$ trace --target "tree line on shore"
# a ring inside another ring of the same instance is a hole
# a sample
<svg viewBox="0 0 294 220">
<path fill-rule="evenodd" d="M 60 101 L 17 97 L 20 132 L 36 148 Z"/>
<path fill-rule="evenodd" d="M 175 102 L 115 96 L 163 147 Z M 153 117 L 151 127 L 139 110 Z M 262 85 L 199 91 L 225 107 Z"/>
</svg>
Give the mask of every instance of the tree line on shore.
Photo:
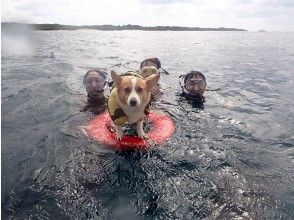
<svg viewBox="0 0 294 220">
<path fill-rule="evenodd" d="M 2 24 L 1 22 L 1 27 L 5 29 L 6 28 L 12 26 L 28 26 L 34 30 L 79 30 L 83 29 L 100 30 L 110 31 L 117 30 L 129 30 L 162 31 L 246 31 L 245 29 L 231 28 L 220 27 L 218 28 L 207 28 L 193 27 L 171 26 L 154 26 L 150 27 L 146 26 L 134 25 L 129 24 L 127 25 L 84 25 L 80 26 L 74 25 L 49 24 L 27 24 L 21 23 L 7 22 L 3 22 Z"/>
</svg>

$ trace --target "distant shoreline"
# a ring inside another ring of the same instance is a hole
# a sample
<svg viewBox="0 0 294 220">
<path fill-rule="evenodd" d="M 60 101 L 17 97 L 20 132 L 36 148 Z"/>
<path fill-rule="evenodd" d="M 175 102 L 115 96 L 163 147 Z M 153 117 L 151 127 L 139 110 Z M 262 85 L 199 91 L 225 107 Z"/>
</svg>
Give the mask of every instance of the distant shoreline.
<svg viewBox="0 0 294 220">
<path fill-rule="evenodd" d="M 10 22 L 2 22 L 1 25 L 2 29 L 3 29 L 15 26 L 26 26 L 30 27 L 34 30 L 50 31 L 51 30 L 80 30 L 84 29 L 93 30 L 110 31 L 129 30 L 155 31 L 248 31 L 244 29 L 232 28 L 227 28 L 223 27 L 215 28 L 208 28 L 192 27 L 170 26 L 159 26 L 149 27 L 137 25 L 121 25 L 123 26 L 117 25 L 83 25 L 79 26 L 73 25 L 48 24 L 29 24 Z"/>
</svg>

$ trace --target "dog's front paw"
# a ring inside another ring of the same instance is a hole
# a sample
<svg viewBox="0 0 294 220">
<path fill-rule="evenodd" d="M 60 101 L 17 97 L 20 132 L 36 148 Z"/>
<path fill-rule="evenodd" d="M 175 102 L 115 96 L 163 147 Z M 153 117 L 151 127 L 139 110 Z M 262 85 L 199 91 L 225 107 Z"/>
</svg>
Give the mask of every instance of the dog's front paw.
<svg viewBox="0 0 294 220">
<path fill-rule="evenodd" d="M 121 132 L 116 132 L 116 140 L 121 141 L 123 137 L 123 133 Z"/>
<path fill-rule="evenodd" d="M 145 133 L 143 129 L 143 120 L 141 120 L 137 122 L 137 128 L 136 126 L 137 130 L 137 136 L 142 139 L 147 139 L 148 137 Z"/>
<path fill-rule="evenodd" d="M 143 132 L 139 132 L 138 135 L 139 138 L 144 139 L 148 139 L 148 135 Z"/>
<path fill-rule="evenodd" d="M 121 141 L 123 137 L 122 127 L 120 126 L 115 126 L 115 130 L 116 130 L 115 134 L 116 136 L 116 140 Z"/>
</svg>

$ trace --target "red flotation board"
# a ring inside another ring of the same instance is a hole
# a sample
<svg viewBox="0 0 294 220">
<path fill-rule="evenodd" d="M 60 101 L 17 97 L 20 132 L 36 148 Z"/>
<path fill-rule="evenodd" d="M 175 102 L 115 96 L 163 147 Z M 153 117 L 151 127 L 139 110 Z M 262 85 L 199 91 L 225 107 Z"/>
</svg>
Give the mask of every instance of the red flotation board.
<svg viewBox="0 0 294 220">
<path fill-rule="evenodd" d="M 122 141 L 117 141 L 115 137 L 115 132 L 111 130 L 112 122 L 108 112 L 103 113 L 99 115 L 94 118 L 89 122 L 87 131 L 89 137 L 100 142 L 104 144 L 120 150 L 141 149 L 147 148 L 151 144 L 160 144 L 166 141 L 174 133 L 175 129 L 175 125 L 172 119 L 169 118 L 166 114 L 159 112 L 151 111 L 147 117 L 148 121 L 152 122 L 152 128 L 147 134 L 149 139 L 144 140 L 139 138 L 136 136 L 124 135 Z"/>
</svg>

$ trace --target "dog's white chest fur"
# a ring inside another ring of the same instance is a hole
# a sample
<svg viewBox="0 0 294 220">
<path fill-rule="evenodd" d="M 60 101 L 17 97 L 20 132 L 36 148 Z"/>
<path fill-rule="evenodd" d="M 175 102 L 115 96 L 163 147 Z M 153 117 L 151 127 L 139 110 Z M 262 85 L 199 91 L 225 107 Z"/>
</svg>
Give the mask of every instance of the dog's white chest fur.
<svg viewBox="0 0 294 220">
<path fill-rule="evenodd" d="M 128 118 L 128 122 L 131 123 L 136 123 L 138 121 L 143 119 L 145 115 L 144 113 L 146 106 L 139 106 L 135 108 L 134 107 L 122 106 L 123 111 L 124 111 Z"/>
</svg>

